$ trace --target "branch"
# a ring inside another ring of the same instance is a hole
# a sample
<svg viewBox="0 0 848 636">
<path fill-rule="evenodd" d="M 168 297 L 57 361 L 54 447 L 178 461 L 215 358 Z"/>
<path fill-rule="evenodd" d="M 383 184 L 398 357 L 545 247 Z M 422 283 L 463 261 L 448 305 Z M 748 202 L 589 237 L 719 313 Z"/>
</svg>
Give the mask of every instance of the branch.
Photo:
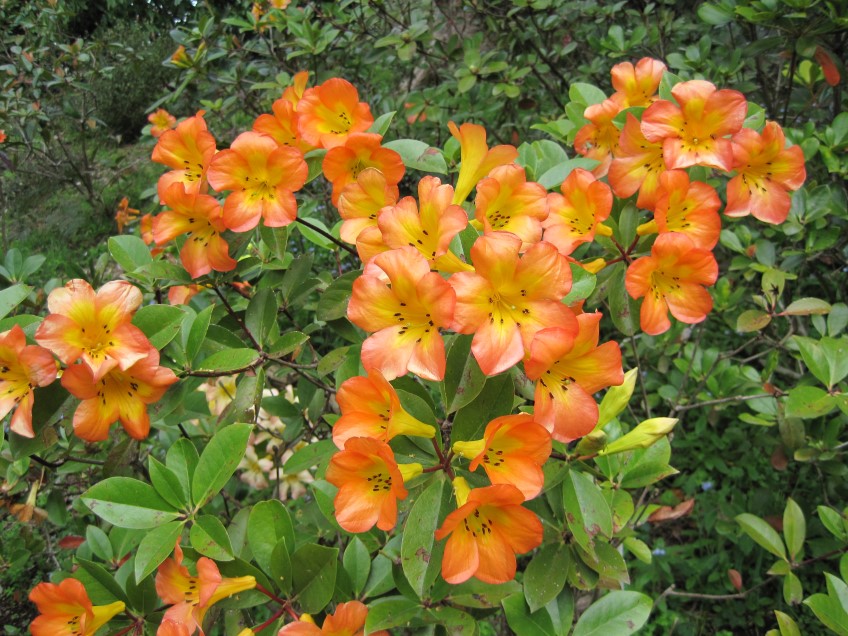
<svg viewBox="0 0 848 636">
<path fill-rule="evenodd" d="M 328 232 L 301 218 L 296 218 L 297 222 L 317 232 L 353 256 L 358 256 L 356 250 L 333 236 Z"/>
</svg>

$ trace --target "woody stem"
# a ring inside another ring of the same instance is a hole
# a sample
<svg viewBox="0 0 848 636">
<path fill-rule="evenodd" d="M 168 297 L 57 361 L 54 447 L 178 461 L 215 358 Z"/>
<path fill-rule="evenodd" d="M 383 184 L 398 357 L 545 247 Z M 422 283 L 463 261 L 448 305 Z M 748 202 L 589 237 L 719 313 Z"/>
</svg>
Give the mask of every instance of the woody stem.
<svg viewBox="0 0 848 636">
<path fill-rule="evenodd" d="M 269 619 L 252 629 L 255 632 L 259 632 L 266 628 L 278 619 L 284 612 L 284 607 L 279 607 Z"/>
</svg>

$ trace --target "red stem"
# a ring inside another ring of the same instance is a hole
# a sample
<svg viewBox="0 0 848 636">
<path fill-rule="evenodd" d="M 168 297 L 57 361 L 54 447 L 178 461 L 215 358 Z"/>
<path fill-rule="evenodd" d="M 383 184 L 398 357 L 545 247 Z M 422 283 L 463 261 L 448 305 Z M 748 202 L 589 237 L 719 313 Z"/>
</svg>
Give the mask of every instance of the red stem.
<svg viewBox="0 0 848 636">
<path fill-rule="evenodd" d="M 280 607 L 268 620 L 264 622 L 260 625 L 253 628 L 253 632 L 260 632 L 266 628 L 278 619 L 284 612 L 284 607 Z"/>
</svg>

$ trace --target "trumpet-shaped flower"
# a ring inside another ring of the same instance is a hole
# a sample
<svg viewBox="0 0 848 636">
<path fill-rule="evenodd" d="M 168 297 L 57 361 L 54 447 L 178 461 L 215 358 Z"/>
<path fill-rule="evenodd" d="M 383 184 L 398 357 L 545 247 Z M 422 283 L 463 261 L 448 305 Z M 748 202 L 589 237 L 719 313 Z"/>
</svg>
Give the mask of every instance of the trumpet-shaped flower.
<svg viewBox="0 0 848 636">
<path fill-rule="evenodd" d="M 272 106 L 273 114 L 262 114 L 257 117 L 252 128 L 254 132 L 264 134 L 274 139 L 279 145 L 292 147 L 304 153 L 314 150 L 316 147 L 302 139 L 298 126 L 299 115 L 293 102 L 283 97 L 274 102 Z"/>
<path fill-rule="evenodd" d="M 359 601 L 350 601 L 338 604 L 334 613 L 325 618 L 321 628 L 316 625 L 308 615 L 301 615 L 300 620 L 286 625 L 279 630 L 277 636 L 363 636 L 365 623 L 369 609 Z M 382 630 L 370 633 L 374 636 L 389 636 L 389 632 Z"/>
<path fill-rule="evenodd" d="M 117 225 L 119 233 L 123 233 L 124 227 L 139 217 L 140 211 L 129 207 L 129 202 L 127 197 L 123 197 L 120 201 L 114 217 Z"/>
<path fill-rule="evenodd" d="M 439 381 L 444 377 L 445 357 L 444 343 L 439 329 L 448 327 L 452 322 L 456 298 L 454 290 L 439 274 L 432 272 L 426 260 L 415 248 L 407 247 L 378 254 L 354 283 L 347 316 L 354 324 L 373 334 L 362 344 L 361 358 L 364 368 L 377 368 L 389 381 L 410 371 L 425 379 Z"/>
<path fill-rule="evenodd" d="M 402 407 L 396 391 L 377 369 L 369 369 L 367 377 L 355 376 L 345 381 L 339 388 L 336 398 L 342 415 L 333 426 L 333 441 L 339 449 L 343 449 L 346 441 L 352 437 L 367 437 L 386 442 L 399 435 L 421 436 L 431 438 L 435 435 L 434 427 L 417 420 Z"/>
<path fill-rule="evenodd" d="M 670 328 L 670 322 L 667 316 L 668 311 L 680 321 L 691 324 L 703 321 L 712 308 L 712 298 L 704 287 L 714 284 L 718 275 L 718 265 L 712 253 L 708 250 L 696 248 L 691 239 L 683 234 L 673 232 L 659 235 L 652 247 L 651 255 L 637 259 L 628 268 L 625 280 L 626 291 L 635 299 L 644 297 L 640 312 L 640 323 L 643 331 L 651 335 L 661 334 Z"/>
<path fill-rule="evenodd" d="M 663 141 L 653 142 L 648 141 L 642 132 L 640 122 L 629 112 L 619 139 L 619 149 L 609 168 L 608 181 L 615 195 L 623 198 L 631 196 L 638 190 L 637 206 L 644 209 L 653 210 L 658 196 L 659 182 L 660 175 L 667 169 L 663 157 Z"/>
<path fill-rule="evenodd" d="M 381 146 L 382 136 L 374 133 L 350 133 L 344 143 L 329 149 L 322 162 L 322 169 L 325 177 L 333 185 L 332 200 L 334 206 L 338 204 L 339 197 L 345 186 L 356 181 L 361 172 L 369 167 L 379 169 L 389 186 L 396 186 L 402 178 L 405 170 L 403 162 L 399 154 L 392 150 Z"/>
<path fill-rule="evenodd" d="M 381 171 L 375 168 L 365 168 L 358 176 L 355 182 L 345 186 L 341 193 L 337 204 L 340 215 L 343 220 L 340 230 L 340 238 L 344 241 L 355 245 L 359 234 L 368 227 L 376 228 L 378 216 L 381 210 L 396 203 L 399 197 L 399 191 L 397 185 L 389 185 L 385 177 Z"/>
<path fill-rule="evenodd" d="M 405 499 L 408 494 L 403 481 L 422 472 L 421 464 L 405 464 L 399 467 L 388 444 L 375 439 L 355 437 L 347 440 L 344 449 L 332 456 L 326 472 L 326 480 L 339 488 L 334 501 L 335 515 L 340 526 L 348 532 L 366 532 L 376 524 L 379 529 L 386 531 L 393 529 L 397 520 L 397 501 Z"/>
<path fill-rule="evenodd" d="M 245 576 L 234 578 L 223 578 L 215 562 L 203 556 L 197 562 L 197 576 L 191 575 L 188 569 L 183 563 L 183 553 L 178 543 L 174 550 L 174 556 L 167 559 L 159 566 L 155 580 L 156 592 L 165 604 L 172 605 L 165 612 L 164 621 L 172 621 L 185 625 L 191 635 L 198 629 L 202 630 L 202 623 L 206 613 L 212 605 L 230 596 L 252 589 L 257 585 L 253 576 Z"/>
<path fill-rule="evenodd" d="M 485 232 L 502 231 L 511 232 L 522 239 L 524 249 L 542 239 L 542 223 L 548 215 L 547 193 L 544 187 L 534 182 L 527 182 L 524 168 L 516 164 L 495 167 L 489 175 L 478 183 L 475 201 L 475 218 L 482 226 Z"/>
<path fill-rule="evenodd" d="M 806 178 L 803 154 L 799 146 L 786 148 L 784 132 L 776 122 L 767 122 L 761 134 L 749 129 L 743 129 L 732 137 L 733 155 L 733 168 L 736 174 L 727 185 L 727 205 L 724 213 L 732 217 L 741 217 L 750 213 L 758 219 L 770 223 L 782 223 L 787 218 L 791 203 L 788 191 L 799 189 Z"/>
<path fill-rule="evenodd" d="M 456 306 L 453 329 L 460 333 L 474 334 L 471 349 L 482 371 L 487 375 L 497 374 L 520 362 L 535 333 L 546 327 L 560 326 L 567 330 L 576 331 L 575 314 L 560 301 L 571 289 L 571 271 L 567 261 L 551 243 L 541 242 L 534 245 L 520 258 L 521 240 L 511 233 L 496 232 L 478 238 L 471 250 L 471 257 L 476 271 L 456 273 L 448 280 L 456 291 Z"/>
<path fill-rule="evenodd" d="M 344 144 L 349 134 L 366 131 L 374 121 L 368 103 L 359 102 L 358 90 L 349 82 L 340 78 L 330 78 L 321 85 L 305 90 L 297 104 L 297 111 L 299 115 L 299 130 L 303 139 L 314 146 L 328 149 Z"/>
<path fill-rule="evenodd" d="M 733 152 L 730 140 L 724 137 L 736 133 L 741 129 L 747 113 L 747 102 L 741 92 L 728 89 L 717 90 L 712 83 L 702 80 L 692 80 L 675 85 L 671 92 L 678 104 L 665 100 L 657 100 L 642 113 L 641 130 L 649 142 L 663 142 L 663 156 L 668 169 L 684 168 L 697 165 L 728 171 L 733 168 Z"/>
<path fill-rule="evenodd" d="M 244 132 L 233 141 L 230 149 L 219 152 L 214 158 L 209 168 L 208 177 L 210 185 L 218 191 L 231 190 L 224 204 L 223 218 L 226 227 L 237 232 L 244 232 L 255 228 L 261 217 L 267 227 L 280 227 L 293 223 L 297 214 L 297 204 L 293 192 L 299 190 L 305 183 L 309 171 L 300 151 L 288 146 L 280 146 L 270 137 L 253 132 Z"/>
<path fill-rule="evenodd" d="M 238 467 L 242 471 L 239 475 L 240 480 L 255 489 L 260 489 L 267 488 L 269 484 L 267 477 L 274 467 L 274 462 L 268 457 L 259 457 L 254 446 L 248 445 Z"/>
<path fill-rule="evenodd" d="M 544 476 L 541 468 L 551 453 L 551 434 L 542 426 L 535 421 L 532 415 L 523 413 L 499 417 L 489 422 L 485 430 L 483 439 L 471 441 L 455 442 L 452 447 L 454 452 L 472 460 L 468 469 L 474 472 L 481 464 L 492 484 L 510 484 L 518 488 L 528 501 L 540 493 L 544 483 Z"/>
<path fill-rule="evenodd" d="M 55 380 L 57 369 L 53 355 L 46 349 L 36 345 L 27 345 L 25 334 L 19 325 L 14 325 L 11 329 L 0 334 L 0 421 L 13 409 L 16 409 L 11 419 L 11 431 L 29 438 L 35 437 L 32 426 L 32 409 L 34 401 L 33 388 L 47 386 Z"/>
<path fill-rule="evenodd" d="M 158 183 L 159 198 L 162 199 L 165 192 L 172 184 L 178 182 L 182 183 L 189 192 L 207 192 L 206 172 L 216 151 L 216 141 L 208 130 L 202 109 L 195 115 L 179 123 L 175 129 L 166 131 L 159 137 L 152 154 L 152 160 L 170 167 L 171 171 L 161 176 Z"/>
<path fill-rule="evenodd" d="M 486 583 L 499 584 L 512 580 L 516 572 L 516 555 L 528 552 L 541 544 L 543 533 L 542 523 L 535 514 L 521 506 L 525 496 L 514 485 L 500 484 L 470 490 L 462 477 L 453 480 L 457 496 L 458 509 L 448 514 L 442 525 L 434 534 L 437 541 L 447 537 L 442 565 L 442 575 L 448 583 L 457 584 L 474 577 Z"/>
<path fill-rule="evenodd" d="M 646 57 L 639 60 L 635 66 L 630 62 L 623 62 L 613 66 L 611 72 L 612 84 L 621 99 L 624 108 L 639 106 L 648 106 L 655 101 L 655 97 L 664 73 L 667 69 L 666 65 L 661 61 Z"/>
<path fill-rule="evenodd" d="M 383 244 L 391 250 L 407 246 L 416 248 L 429 262 L 432 268 L 447 271 L 459 271 L 472 269 L 448 250 L 449 244 L 455 235 L 468 225 L 468 217 L 460 206 L 452 204 L 453 188 L 447 184 L 442 184 L 438 178 L 429 176 L 420 180 L 418 186 L 418 205 L 413 197 L 405 197 L 393 206 L 382 210 L 378 218 L 378 223 Z"/>
<path fill-rule="evenodd" d="M 162 201 L 168 208 L 153 219 L 154 240 L 159 246 L 171 241 L 182 234 L 189 233 L 180 251 L 181 262 L 193 279 L 206 274 L 213 270 L 223 272 L 230 271 L 236 267 L 236 261 L 229 256 L 228 244 L 221 235 L 226 229 L 222 216 L 222 209 L 215 198 L 209 195 L 186 192 L 182 184 L 175 183 L 167 191 Z"/>
<path fill-rule="evenodd" d="M 161 399 L 168 387 L 178 380 L 172 369 L 159 366 L 159 352 L 154 348 L 150 347 L 146 356 L 125 370 L 114 368 L 97 380 L 86 364 L 72 365 L 65 370 L 61 379 L 62 386 L 83 402 L 76 409 L 73 420 L 74 431 L 77 436 L 87 441 L 101 441 L 107 439 L 110 426 L 119 420 L 129 435 L 135 439 L 144 439 L 149 435 L 150 422 L 146 407 Z"/>
<path fill-rule="evenodd" d="M 566 443 L 589 433 L 598 422 L 599 408 L 592 395 L 607 387 L 621 384 L 624 380 L 621 351 L 617 343 L 608 342 L 598 346 L 600 313 L 585 313 L 577 316 L 578 328 L 576 336 L 557 328 L 541 330 L 531 343 L 529 359 L 525 363 L 527 378 L 536 381 L 534 419 L 548 429 L 556 440 Z"/>
<path fill-rule="evenodd" d="M 677 232 L 687 235 L 696 247 L 711 250 L 718 242 L 721 229 L 721 222 L 718 212 L 721 202 L 715 190 L 704 182 L 691 182 L 687 173 L 681 170 L 671 170 L 660 175 L 661 187 L 654 214 L 654 220 L 640 226 L 637 230 L 639 235 L 658 233 Z"/>
<path fill-rule="evenodd" d="M 93 605 L 83 584 L 78 579 L 68 578 L 57 584 L 45 582 L 35 586 L 30 593 L 29 598 L 37 607 L 40 615 L 31 623 L 30 630 L 33 636 L 93 636 L 98 630 L 115 616 L 125 610 L 125 604 L 119 601 L 107 605 L 97 606 Z"/>
<path fill-rule="evenodd" d="M 561 193 L 552 193 L 548 194 L 549 216 L 543 223 L 545 230 L 545 240 L 555 245 L 563 255 L 570 255 L 581 243 L 593 241 L 596 233 L 607 236 L 611 235 L 611 230 L 601 224 L 608 218 L 612 208 L 612 193 L 608 185 L 597 180 L 591 172 L 578 168 L 571 172 L 561 185 Z"/>
<path fill-rule="evenodd" d="M 176 126 L 177 122 L 176 118 L 164 109 L 160 108 L 149 115 L 148 120 L 151 125 L 150 133 L 154 138 L 158 138 L 165 132 L 172 129 Z"/>
<path fill-rule="evenodd" d="M 167 619 L 162 621 L 156 632 L 156 636 L 191 636 L 191 632 L 186 624 Z"/>
<path fill-rule="evenodd" d="M 465 123 L 458 127 L 452 122 L 448 122 L 448 126 L 452 135 L 460 144 L 460 155 L 461 163 L 453 199 L 453 204 L 461 204 L 466 200 L 472 189 L 496 167 L 512 163 L 519 156 L 516 148 L 510 145 L 499 145 L 490 149 L 486 142 L 486 131 L 484 127 L 470 123 Z"/>
<path fill-rule="evenodd" d="M 52 290 L 48 297 L 48 307 L 51 313 L 44 320 L 35 333 L 35 338 L 38 343 L 50 350 L 67 366 L 81 357 L 83 361 L 91 370 L 96 381 L 115 367 L 125 370 L 146 356 L 151 345 L 142 332 L 129 321 L 143 299 L 139 289 L 124 281 L 112 281 L 101 287 L 96 293 L 86 281 L 74 278 L 63 287 Z"/>
<path fill-rule="evenodd" d="M 309 75 L 309 71 L 300 71 L 293 76 L 292 80 L 292 84 L 283 90 L 282 98 L 288 100 L 295 108 L 305 93 Z"/>
<path fill-rule="evenodd" d="M 588 106 L 584 112 L 584 116 L 590 122 L 582 127 L 575 136 L 574 147 L 578 153 L 588 158 L 596 160 L 601 163 L 591 171 L 599 179 L 607 174 L 614 155 L 618 152 L 618 148 L 620 133 L 613 120 L 623 108 L 622 99 L 618 96 L 613 96 L 598 104 Z"/>
</svg>

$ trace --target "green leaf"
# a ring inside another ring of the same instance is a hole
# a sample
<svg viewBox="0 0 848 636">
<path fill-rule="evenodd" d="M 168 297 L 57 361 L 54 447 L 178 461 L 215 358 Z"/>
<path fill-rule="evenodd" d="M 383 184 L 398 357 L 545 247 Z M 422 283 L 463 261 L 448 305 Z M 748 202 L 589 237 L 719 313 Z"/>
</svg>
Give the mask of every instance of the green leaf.
<svg viewBox="0 0 848 636">
<path fill-rule="evenodd" d="M 833 598 L 824 594 L 814 594 L 803 601 L 814 613 L 821 622 L 839 636 L 848 636 L 848 611 L 842 607 L 837 598 Z"/>
<path fill-rule="evenodd" d="M 135 552 L 134 571 L 135 581 L 139 583 L 156 569 L 173 551 L 178 540 L 185 522 L 181 521 L 173 521 L 152 530 L 144 535 Z"/>
<path fill-rule="evenodd" d="M 289 554 L 294 549 L 295 535 L 290 515 L 282 503 L 277 500 L 268 500 L 257 504 L 251 509 L 247 531 L 248 543 L 255 561 L 261 569 L 270 572 L 272 567 L 272 554 L 280 540 L 285 540 Z"/>
<path fill-rule="evenodd" d="M 633 335 L 640 329 L 640 320 L 639 303 L 631 298 L 625 287 L 625 272 L 626 268 L 622 262 L 614 266 L 618 270 L 611 276 L 608 297 L 610 309 L 610 316 L 617 329 L 623 334 L 629 336 Z"/>
<path fill-rule="evenodd" d="M 189 364 L 193 363 L 198 354 L 209 329 L 212 313 L 216 307 L 213 304 L 204 309 L 193 318 L 186 339 L 185 346 L 186 358 Z"/>
<path fill-rule="evenodd" d="M 502 374 L 487 379 L 483 389 L 475 399 L 456 413 L 451 434 L 451 442 L 474 440 L 482 438 L 487 424 L 494 418 L 505 415 L 511 412 L 515 394 L 514 384 L 512 378 L 509 374 Z"/>
<path fill-rule="evenodd" d="M 260 357 L 258 352 L 252 349 L 244 348 L 237 349 L 225 349 L 214 353 L 201 361 L 197 369 L 201 371 L 234 372 L 252 366 Z"/>
<path fill-rule="evenodd" d="M 646 623 L 652 610 L 652 600 L 647 596 L 638 592 L 626 591 L 612 591 L 591 605 L 580 617 L 571 636 L 624 636 L 634 633 Z"/>
<path fill-rule="evenodd" d="M 787 557 L 784 545 L 779 535 L 767 522 L 760 518 L 748 513 L 743 513 L 734 518 L 740 525 L 743 531 L 755 541 L 759 545 L 764 548 L 777 557 L 786 560 Z"/>
<path fill-rule="evenodd" d="M 402 139 L 385 143 L 383 147 L 393 150 L 399 154 L 405 166 L 410 169 L 441 174 L 448 174 L 447 166 L 442 152 L 438 149 L 429 146 L 425 143 L 414 139 Z"/>
<path fill-rule="evenodd" d="M 713 26 L 722 26 L 733 21 L 735 16 L 732 8 L 721 4 L 703 3 L 697 10 L 698 17 L 704 22 Z"/>
<path fill-rule="evenodd" d="M 483 389 L 486 379 L 471 351 L 472 335 L 458 335 L 452 341 L 447 351 L 445 376 L 441 386 L 447 414 L 453 413 L 475 399 Z"/>
<path fill-rule="evenodd" d="M 830 312 L 832 308 L 830 304 L 823 300 L 816 298 L 811 298 L 807 297 L 794 301 L 783 311 L 777 314 L 781 316 L 790 315 L 803 315 L 826 314 Z"/>
<path fill-rule="evenodd" d="M 283 469 L 286 474 L 295 474 L 317 465 L 324 458 L 334 453 L 338 450 L 333 441 L 328 439 L 309 444 L 294 453 L 284 464 Z"/>
<path fill-rule="evenodd" d="M 192 498 L 197 508 L 201 508 L 207 501 L 221 490 L 235 471 L 244 454 L 252 427 L 248 424 L 233 424 L 218 432 L 209 442 L 200 457 L 192 479 Z"/>
<path fill-rule="evenodd" d="M 594 85 L 578 82 L 573 82 L 569 88 L 569 96 L 570 100 L 587 106 L 603 102 L 607 98 L 603 91 Z"/>
<path fill-rule="evenodd" d="M 278 338 L 268 349 L 269 355 L 279 357 L 284 356 L 292 352 L 306 342 L 309 338 L 309 336 L 299 331 L 289 331 Z"/>
<path fill-rule="evenodd" d="M 594 290 L 596 282 L 596 276 L 589 272 L 579 265 L 574 263 L 569 263 L 572 274 L 572 286 L 570 292 L 563 299 L 564 304 L 571 305 L 581 300 L 588 298 Z"/>
<path fill-rule="evenodd" d="M 644 542 L 634 537 L 628 537 L 624 539 L 623 544 L 636 558 L 645 563 L 650 564 L 652 560 L 652 553 L 648 545 Z"/>
<path fill-rule="evenodd" d="M 611 510 L 599 487 L 592 478 L 587 474 L 571 470 L 563 482 L 563 501 L 568 527 L 572 532 L 577 543 L 590 554 L 594 554 L 593 546 L 595 537 L 599 534 L 610 539 L 613 533 L 613 523 Z"/>
<path fill-rule="evenodd" d="M 803 599 L 803 590 L 801 582 L 797 575 L 790 571 L 786 575 L 783 580 L 783 593 L 784 601 L 789 605 L 799 605 Z"/>
<path fill-rule="evenodd" d="M 800 507 L 792 498 L 788 498 L 783 517 L 783 529 L 785 541 L 789 554 L 790 560 L 794 561 L 797 555 L 801 552 L 806 536 L 806 522 L 803 512 Z"/>
<path fill-rule="evenodd" d="M 234 557 L 232 546 L 226 529 L 218 518 L 210 515 L 201 515 L 196 518 L 190 530 L 190 541 L 193 548 L 203 555 L 218 561 L 231 561 Z"/>
<path fill-rule="evenodd" d="M 355 597 L 360 597 L 367 581 L 371 567 L 371 558 L 369 553 L 363 542 L 358 537 L 354 537 L 348 544 L 343 555 L 343 564 L 344 568 L 351 580 Z"/>
<path fill-rule="evenodd" d="M 199 456 L 193 443 L 188 438 L 180 438 L 169 448 L 166 457 L 166 465 L 173 473 L 179 481 L 183 492 L 185 501 L 191 502 L 191 482 L 197 465 L 199 460 Z"/>
<path fill-rule="evenodd" d="M 558 596 L 565 585 L 569 564 L 570 557 L 568 549 L 563 544 L 551 544 L 545 546 L 535 555 L 526 568 L 523 581 L 525 598 L 531 612 L 535 612 L 546 605 Z"/>
<path fill-rule="evenodd" d="M 503 599 L 501 603 L 509 626 L 515 634 L 529 634 L 535 636 L 557 636 L 549 614 L 545 611 L 530 612 L 525 602 L 524 595 L 519 592 Z"/>
<path fill-rule="evenodd" d="M 104 561 L 112 561 L 114 557 L 112 545 L 104 531 L 96 526 L 91 525 L 86 528 L 86 542 L 94 555 Z"/>
<path fill-rule="evenodd" d="M 446 479 L 438 476 L 417 498 L 407 518 L 402 535 L 401 554 L 401 563 L 404 574 L 410 585 L 419 598 L 423 598 L 436 579 L 440 570 L 443 553 L 443 543 L 438 543 L 434 551 L 435 538 L 434 534 L 444 516 L 444 510 L 448 507 L 450 494 Z"/>
<path fill-rule="evenodd" d="M 249 303 L 245 313 L 245 325 L 261 348 L 268 342 L 269 335 L 277 324 L 277 313 L 278 305 L 276 296 L 271 289 L 260 289 L 255 292 Z"/>
<path fill-rule="evenodd" d="M 765 312 L 758 310 L 748 310 L 741 313 L 737 319 L 736 329 L 740 332 L 746 333 L 763 330 L 771 321 L 771 316 Z"/>
<path fill-rule="evenodd" d="M 188 505 L 188 497 L 177 475 L 163 464 L 150 455 L 148 458 L 149 471 L 151 483 L 159 495 L 171 505 L 178 509 L 185 509 Z"/>
<path fill-rule="evenodd" d="M 795 417 L 804 419 L 821 417 L 831 412 L 837 405 L 837 398 L 829 394 L 822 388 L 815 386 L 798 386 L 789 390 L 786 400 L 785 416 L 789 418 Z"/>
<path fill-rule="evenodd" d="M 369 128 L 367 132 L 374 133 L 384 136 L 388 130 L 396 111 L 391 111 L 378 117 Z"/>
<path fill-rule="evenodd" d="M 82 501 L 93 512 L 106 521 L 119 527 L 135 529 L 149 529 L 162 525 L 176 518 L 179 513 L 163 499 L 159 495 L 152 486 L 138 480 L 126 477 L 112 477 L 96 484 L 82 495 Z"/>
<path fill-rule="evenodd" d="M 272 551 L 270 561 L 270 572 L 273 580 L 282 594 L 286 595 L 290 594 L 293 584 L 292 565 L 288 543 L 286 538 L 281 538 Z"/>
<path fill-rule="evenodd" d="M 546 171 L 536 179 L 542 186 L 549 190 L 555 187 L 559 187 L 572 171 L 578 168 L 591 170 L 599 164 L 597 160 L 584 157 L 575 157 L 557 164 Z"/>
<path fill-rule="evenodd" d="M 131 321 L 148 337 L 153 347 L 160 350 L 175 338 L 181 329 L 181 323 L 185 316 L 185 312 L 181 307 L 177 306 L 154 304 L 156 305 L 145 305 L 138 310 Z"/>
<path fill-rule="evenodd" d="M 336 580 L 338 560 L 338 549 L 312 544 L 305 544 L 293 553 L 291 558 L 294 583 L 293 590 L 298 596 L 301 609 L 305 612 L 312 614 L 319 612 L 329 603 L 332 598 Z"/>
<path fill-rule="evenodd" d="M 127 273 L 132 272 L 139 268 L 152 262 L 152 258 L 148 247 L 140 237 L 133 235 L 120 235 L 110 237 L 108 241 L 108 249 L 112 257 L 123 269 Z"/>
<path fill-rule="evenodd" d="M 32 290 L 32 287 L 22 284 L 16 284 L 0 291 L 0 318 L 5 317 L 22 302 L 24 301 Z"/>
<path fill-rule="evenodd" d="M 106 590 L 110 594 L 115 598 L 128 604 L 129 600 L 124 591 L 112 575 L 100 565 L 89 560 L 77 558 L 76 561 L 82 569 Z"/>
<path fill-rule="evenodd" d="M 801 632 L 796 622 L 788 615 L 777 610 L 773 610 L 777 619 L 780 632 L 780 636 L 802 636 Z"/>
<path fill-rule="evenodd" d="M 403 597 L 395 596 L 378 599 L 370 604 L 365 625 L 365 634 L 370 634 L 374 632 L 404 625 L 421 613 L 422 609 L 418 603 Z"/>
<path fill-rule="evenodd" d="M 838 511 L 826 506 L 820 505 L 817 510 L 820 520 L 825 527 L 834 537 L 840 541 L 848 541 L 848 530 L 846 529 L 845 518 Z"/>
<path fill-rule="evenodd" d="M 362 270 L 355 270 L 344 274 L 332 282 L 322 294 L 318 301 L 317 315 L 318 319 L 325 321 L 335 320 L 346 316 L 347 306 L 351 295 L 353 282 L 362 274 Z"/>
</svg>

